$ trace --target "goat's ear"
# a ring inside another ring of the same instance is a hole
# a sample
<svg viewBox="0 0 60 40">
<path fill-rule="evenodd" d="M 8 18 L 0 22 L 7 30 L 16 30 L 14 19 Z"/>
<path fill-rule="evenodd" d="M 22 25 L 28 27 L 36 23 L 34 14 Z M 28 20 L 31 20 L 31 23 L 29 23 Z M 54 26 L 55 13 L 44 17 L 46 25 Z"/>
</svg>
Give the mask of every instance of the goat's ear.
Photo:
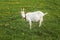
<svg viewBox="0 0 60 40">
<path fill-rule="evenodd" d="M 24 11 L 24 7 L 22 10 Z"/>
</svg>

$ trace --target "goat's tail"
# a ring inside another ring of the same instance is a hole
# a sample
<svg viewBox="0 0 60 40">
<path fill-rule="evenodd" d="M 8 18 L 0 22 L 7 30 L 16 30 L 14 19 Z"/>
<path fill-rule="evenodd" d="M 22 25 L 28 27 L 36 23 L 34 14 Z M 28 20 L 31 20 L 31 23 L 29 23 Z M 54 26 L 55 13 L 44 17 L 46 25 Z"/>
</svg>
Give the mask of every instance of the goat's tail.
<svg viewBox="0 0 60 40">
<path fill-rule="evenodd" d="M 47 11 L 44 15 L 48 14 Z"/>
</svg>

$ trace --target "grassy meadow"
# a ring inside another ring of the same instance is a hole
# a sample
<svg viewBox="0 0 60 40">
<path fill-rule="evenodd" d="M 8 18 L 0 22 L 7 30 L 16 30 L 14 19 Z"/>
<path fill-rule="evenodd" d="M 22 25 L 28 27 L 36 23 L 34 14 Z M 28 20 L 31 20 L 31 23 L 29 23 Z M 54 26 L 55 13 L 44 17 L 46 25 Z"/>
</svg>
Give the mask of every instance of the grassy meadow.
<svg viewBox="0 0 60 40">
<path fill-rule="evenodd" d="M 0 0 L 0 40 L 60 40 L 60 0 Z M 21 9 L 21 8 L 25 8 L 25 12 L 31 12 L 40 10 L 41 11 L 45 13 L 45 12 L 49 12 L 48 13 L 44 18 L 44 22 L 43 22 L 41 27 L 39 29 L 38 24 L 39 23 L 33 23 L 32 28 L 32 30 L 29 29 L 29 25 L 27 21 L 23 20 L 20 13 Z"/>
</svg>

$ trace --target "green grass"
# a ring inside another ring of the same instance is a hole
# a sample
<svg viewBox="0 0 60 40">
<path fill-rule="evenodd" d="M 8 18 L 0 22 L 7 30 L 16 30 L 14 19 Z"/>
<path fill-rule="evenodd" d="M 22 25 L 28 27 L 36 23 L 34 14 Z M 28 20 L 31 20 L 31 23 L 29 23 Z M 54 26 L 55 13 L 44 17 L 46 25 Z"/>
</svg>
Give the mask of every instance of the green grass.
<svg viewBox="0 0 60 40">
<path fill-rule="evenodd" d="M 60 0 L 0 0 L 0 40 L 60 40 Z M 38 24 L 39 23 L 33 23 L 33 26 L 31 31 L 29 28 L 29 26 L 28 22 L 24 21 L 21 16 L 20 13 L 20 9 L 23 8 L 24 7 L 26 12 L 35 11 L 39 10 L 43 12 L 48 12 L 48 14 L 44 17 L 44 21 L 41 27 L 39 29 Z"/>
</svg>

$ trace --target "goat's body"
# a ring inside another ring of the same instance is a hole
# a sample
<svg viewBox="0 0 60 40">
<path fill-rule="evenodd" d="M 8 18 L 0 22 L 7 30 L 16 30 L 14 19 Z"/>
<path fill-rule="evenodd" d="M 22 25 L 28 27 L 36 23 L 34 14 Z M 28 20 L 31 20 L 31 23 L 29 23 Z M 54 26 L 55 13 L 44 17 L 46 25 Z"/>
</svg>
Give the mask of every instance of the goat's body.
<svg viewBox="0 0 60 40">
<path fill-rule="evenodd" d="M 36 22 L 40 21 L 41 17 L 43 17 L 43 13 L 39 11 L 35 11 L 37 12 L 30 12 L 26 14 L 26 17 L 27 21 L 32 20 L 30 21 Z"/>
</svg>

